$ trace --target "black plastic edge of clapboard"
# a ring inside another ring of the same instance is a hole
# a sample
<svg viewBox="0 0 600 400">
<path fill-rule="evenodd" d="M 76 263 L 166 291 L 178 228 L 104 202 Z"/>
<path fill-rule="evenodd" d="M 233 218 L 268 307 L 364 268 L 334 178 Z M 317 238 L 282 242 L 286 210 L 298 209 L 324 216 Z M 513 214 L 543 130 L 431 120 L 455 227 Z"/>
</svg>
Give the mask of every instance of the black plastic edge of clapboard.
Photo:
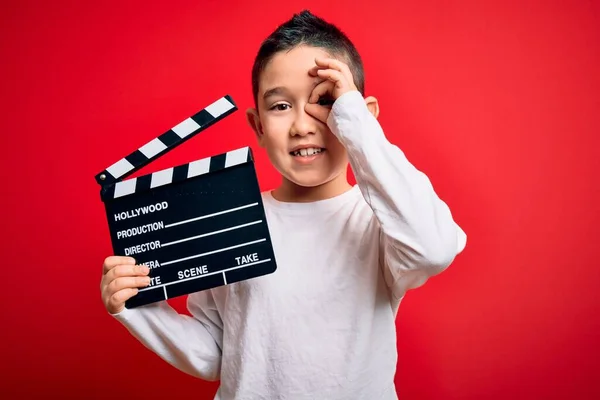
<svg viewBox="0 0 600 400">
<path fill-rule="evenodd" d="M 254 154 L 252 148 L 249 146 L 242 146 L 242 147 L 212 156 L 203 158 L 174 166 L 173 169 L 177 169 L 190 164 L 196 161 L 200 161 L 213 158 L 226 156 L 230 152 L 242 149 L 248 149 L 248 156 L 246 161 L 229 167 L 221 167 L 217 169 L 213 169 L 208 173 L 214 173 L 223 170 L 255 162 L 254 161 Z M 117 181 L 111 184 L 103 186 L 100 191 L 101 200 L 104 202 L 115 200 L 113 196 L 115 185 L 121 181 Z M 176 183 L 193 179 L 200 178 L 206 174 L 201 174 L 190 178 L 186 178 L 177 182 L 172 182 L 163 186 L 167 186 Z M 146 179 L 155 173 L 160 171 L 156 171 L 138 177 L 135 179 Z M 144 189 L 142 190 L 136 190 L 135 193 L 141 193 L 152 189 Z"/>
<path fill-rule="evenodd" d="M 200 133 L 203 132 L 215 124 L 238 110 L 237 105 L 229 94 L 225 95 L 218 99 L 226 98 L 233 106 L 232 108 L 212 120 L 195 132 L 188 135 L 180 140 L 175 144 L 159 152 L 149 159 L 141 163 L 117 179 L 106 181 L 100 177 L 107 172 L 108 167 L 96 175 L 94 180 L 103 187 L 113 185 L 117 182 L 122 181 L 133 174 L 170 151 L 178 147 Z M 194 115 L 206 109 L 205 107 L 193 115 Z M 158 138 L 160 135 L 154 138 L 154 139 Z"/>
</svg>

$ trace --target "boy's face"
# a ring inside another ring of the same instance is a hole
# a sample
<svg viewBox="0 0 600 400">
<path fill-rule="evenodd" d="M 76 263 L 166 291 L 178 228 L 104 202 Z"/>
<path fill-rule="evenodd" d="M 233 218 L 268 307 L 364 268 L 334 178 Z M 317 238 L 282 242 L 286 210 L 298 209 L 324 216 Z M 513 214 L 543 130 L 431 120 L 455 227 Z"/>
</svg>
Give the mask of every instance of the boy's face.
<svg viewBox="0 0 600 400">
<path fill-rule="evenodd" d="M 338 178 L 347 179 L 345 174 L 348 163 L 346 150 L 330 130 L 326 124 L 306 112 L 305 108 L 313 90 L 323 79 L 309 75 L 309 71 L 315 67 L 315 57 L 332 57 L 324 49 L 306 46 L 299 46 L 289 51 L 276 54 L 261 74 L 257 99 L 258 110 L 250 110 L 248 116 L 251 124 L 256 133 L 260 146 L 265 148 L 272 163 L 287 181 L 302 187 L 312 187 L 321 185 Z"/>
</svg>

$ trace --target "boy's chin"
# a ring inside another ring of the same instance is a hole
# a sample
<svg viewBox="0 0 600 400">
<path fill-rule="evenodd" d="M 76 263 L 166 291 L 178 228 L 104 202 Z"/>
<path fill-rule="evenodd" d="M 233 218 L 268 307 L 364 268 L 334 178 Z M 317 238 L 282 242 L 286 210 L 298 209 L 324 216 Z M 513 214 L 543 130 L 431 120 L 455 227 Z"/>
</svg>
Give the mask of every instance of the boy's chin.
<svg viewBox="0 0 600 400">
<path fill-rule="evenodd" d="M 310 179 L 312 180 L 304 179 L 296 179 L 294 180 L 290 180 L 290 182 L 296 186 L 304 188 L 316 188 L 321 186 L 327 183 L 327 180 L 318 180 Z"/>
<path fill-rule="evenodd" d="M 294 185 L 300 187 L 309 189 L 312 188 L 317 188 L 333 182 L 339 174 L 334 174 L 332 176 L 313 174 L 308 173 L 304 174 L 300 173 L 301 174 L 284 175 L 287 180 Z"/>
</svg>

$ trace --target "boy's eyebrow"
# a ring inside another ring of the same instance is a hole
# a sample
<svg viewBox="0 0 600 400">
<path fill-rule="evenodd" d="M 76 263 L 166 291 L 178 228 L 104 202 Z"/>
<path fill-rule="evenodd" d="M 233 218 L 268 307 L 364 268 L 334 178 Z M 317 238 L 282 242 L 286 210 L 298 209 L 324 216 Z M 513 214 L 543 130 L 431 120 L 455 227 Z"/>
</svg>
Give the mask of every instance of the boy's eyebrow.
<svg viewBox="0 0 600 400">
<path fill-rule="evenodd" d="M 284 95 L 288 93 L 289 91 L 286 87 L 282 86 L 278 86 L 267 90 L 263 95 L 263 99 L 265 99 L 265 100 L 269 97 L 279 95 Z M 324 81 L 324 79 L 316 79 L 313 85 L 313 89 L 320 83 Z"/>
<path fill-rule="evenodd" d="M 269 97 L 277 95 L 282 95 L 287 92 L 287 89 L 285 87 L 279 86 L 270 89 L 264 92 L 263 99 L 267 99 Z"/>
</svg>

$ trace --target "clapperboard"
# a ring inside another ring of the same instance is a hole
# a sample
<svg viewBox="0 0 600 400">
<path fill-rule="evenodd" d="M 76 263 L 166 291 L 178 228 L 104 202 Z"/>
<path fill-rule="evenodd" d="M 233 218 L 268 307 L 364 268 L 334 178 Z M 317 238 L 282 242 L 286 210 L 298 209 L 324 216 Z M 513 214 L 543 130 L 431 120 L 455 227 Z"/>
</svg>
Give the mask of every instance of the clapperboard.
<svg viewBox="0 0 600 400">
<path fill-rule="evenodd" d="M 234 101 L 226 95 L 96 175 L 96 181 L 101 185 L 100 196 L 105 208 L 114 254 L 136 258 L 136 264 L 144 264 L 150 267 L 151 285 L 142 289 L 125 304 L 131 308 L 274 273 L 276 264 L 251 150 L 246 147 L 127 180 L 122 180 L 149 163 L 237 110 Z"/>
</svg>

